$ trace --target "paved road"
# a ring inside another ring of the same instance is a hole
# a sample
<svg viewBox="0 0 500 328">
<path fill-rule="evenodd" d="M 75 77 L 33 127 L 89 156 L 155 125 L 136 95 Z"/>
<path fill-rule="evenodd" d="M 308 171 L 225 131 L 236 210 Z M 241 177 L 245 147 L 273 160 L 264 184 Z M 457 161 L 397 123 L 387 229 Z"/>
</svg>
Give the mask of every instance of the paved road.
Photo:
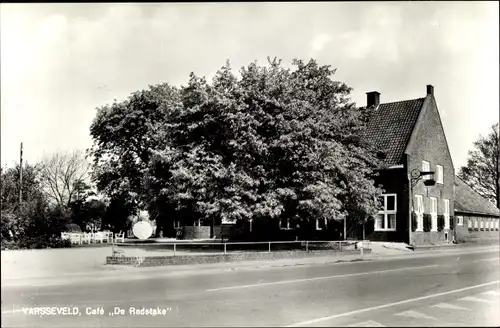
<svg viewBox="0 0 500 328">
<path fill-rule="evenodd" d="M 500 291 L 499 280 L 499 253 L 496 249 L 489 252 L 462 254 L 454 253 L 413 257 L 338 264 L 321 264 L 285 267 L 252 268 L 183 275 L 162 275 L 160 270 L 144 271 L 139 275 L 117 275 L 115 279 L 74 280 L 71 284 L 57 285 L 49 284 L 36 287 L 2 285 L 2 327 L 121 327 L 214 326 L 430 326 L 499 326 Z M 69 307 L 67 314 L 39 316 L 35 314 L 36 307 Z M 144 308 L 162 312 L 145 315 L 131 315 L 130 309 L 140 310 Z M 111 315 L 115 309 L 123 310 L 124 314 Z M 87 310 L 95 310 L 94 314 L 86 314 Z"/>
</svg>

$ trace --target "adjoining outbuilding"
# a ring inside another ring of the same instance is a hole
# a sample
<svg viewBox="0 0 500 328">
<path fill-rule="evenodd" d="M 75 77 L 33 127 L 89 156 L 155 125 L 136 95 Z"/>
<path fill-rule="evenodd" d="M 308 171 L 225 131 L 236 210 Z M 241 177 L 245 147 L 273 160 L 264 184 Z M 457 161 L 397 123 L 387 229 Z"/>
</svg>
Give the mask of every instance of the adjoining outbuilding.
<svg viewBox="0 0 500 328">
<path fill-rule="evenodd" d="M 456 221 L 455 238 L 458 243 L 471 242 L 478 242 L 499 241 L 499 233 L 500 210 L 491 203 L 476 192 L 460 178 L 455 177 L 455 215 Z"/>
</svg>

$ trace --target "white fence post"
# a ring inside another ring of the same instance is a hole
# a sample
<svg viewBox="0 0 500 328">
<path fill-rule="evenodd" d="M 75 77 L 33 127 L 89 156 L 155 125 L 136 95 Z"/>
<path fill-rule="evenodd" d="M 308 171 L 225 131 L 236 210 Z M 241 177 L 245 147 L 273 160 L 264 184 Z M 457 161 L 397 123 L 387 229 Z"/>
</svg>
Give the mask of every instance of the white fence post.
<svg viewBox="0 0 500 328">
<path fill-rule="evenodd" d="M 176 243 L 174 243 L 173 255 L 175 256 L 176 254 Z"/>
<path fill-rule="evenodd" d="M 224 254 L 226 254 L 226 247 L 227 243 L 224 243 Z"/>
<path fill-rule="evenodd" d="M 306 252 L 308 252 L 308 241 L 306 241 Z"/>
<path fill-rule="evenodd" d="M 268 250 L 269 254 L 271 251 L 271 242 L 269 242 L 269 246 Z"/>
</svg>

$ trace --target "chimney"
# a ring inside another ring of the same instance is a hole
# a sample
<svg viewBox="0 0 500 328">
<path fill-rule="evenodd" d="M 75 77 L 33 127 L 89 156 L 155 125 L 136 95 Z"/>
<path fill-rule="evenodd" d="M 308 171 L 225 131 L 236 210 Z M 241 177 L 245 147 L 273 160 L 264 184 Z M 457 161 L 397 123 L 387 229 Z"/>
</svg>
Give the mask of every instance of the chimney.
<svg viewBox="0 0 500 328">
<path fill-rule="evenodd" d="M 371 91 L 373 92 L 367 92 L 367 107 L 375 106 L 376 108 L 380 103 L 380 93 L 376 91 Z"/>
<path fill-rule="evenodd" d="M 431 85 L 427 85 L 427 95 L 434 95 L 434 87 Z"/>
</svg>

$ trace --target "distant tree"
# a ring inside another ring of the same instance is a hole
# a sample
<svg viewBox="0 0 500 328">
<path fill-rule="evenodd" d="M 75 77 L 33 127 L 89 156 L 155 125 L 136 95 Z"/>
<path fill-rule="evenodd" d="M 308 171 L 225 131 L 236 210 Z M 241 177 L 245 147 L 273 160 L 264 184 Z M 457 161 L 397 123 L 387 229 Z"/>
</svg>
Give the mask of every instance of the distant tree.
<svg viewBox="0 0 500 328">
<path fill-rule="evenodd" d="M 84 152 L 78 150 L 71 152 L 58 152 L 44 158 L 42 170 L 42 183 L 47 194 L 50 200 L 56 204 L 62 214 L 67 214 L 70 209 L 70 205 L 77 195 L 81 183 L 88 179 L 90 164 L 86 159 Z"/>
<path fill-rule="evenodd" d="M 458 175 L 462 179 L 472 188 L 485 198 L 495 203 L 498 208 L 500 208 L 500 152 L 499 129 L 499 124 L 495 123 L 491 128 L 490 132 L 486 137 L 480 136 L 478 140 L 474 143 L 474 149 L 469 151 L 468 158 L 466 166 L 461 167 Z"/>
<path fill-rule="evenodd" d="M 58 219 L 51 219 L 47 207 L 47 200 L 41 184 L 41 175 L 42 167 L 40 164 L 32 165 L 26 163 L 23 167 L 22 192 L 22 204 L 19 203 L 19 195 L 20 183 L 19 185 L 20 167 L 19 165 L 13 168 L 1 169 L 1 233 L 2 239 L 16 241 L 21 241 L 28 238 L 42 236 L 48 237 L 58 233 L 63 223 Z"/>
<path fill-rule="evenodd" d="M 78 224 L 83 231 L 90 227 L 94 230 L 98 230 L 100 229 L 107 210 L 107 205 L 105 201 L 96 198 L 96 193 L 92 190 L 91 186 L 84 182 L 79 182 L 75 188 L 75 196 L 70 204 L 71 218 L 72 223 Z"/>
</svg>

